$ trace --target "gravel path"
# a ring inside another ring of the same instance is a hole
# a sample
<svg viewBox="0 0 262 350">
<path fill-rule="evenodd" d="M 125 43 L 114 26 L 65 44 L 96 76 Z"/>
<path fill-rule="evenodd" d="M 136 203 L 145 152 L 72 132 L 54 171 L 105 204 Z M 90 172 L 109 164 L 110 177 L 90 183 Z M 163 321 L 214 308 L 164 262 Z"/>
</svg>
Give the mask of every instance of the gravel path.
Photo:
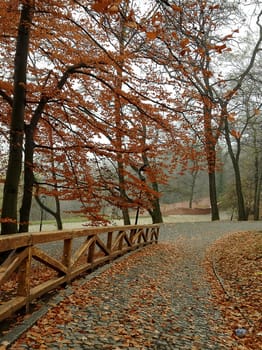
<svg viewBox="0 0 262 350">
<path fill-rule="evenodd" d="M 115 263 L 91 280 L 89 278 L 76 281 L 72 287 L 72 295 L 64 297 L 60 304 L 55 306 L 21 337 L 9 348 L 14 350 L 31 349 L 65 350 L 104 349 L 147 349 L 208 350 L 233 349 L 231 341 L 227 335 L 217 333 L 214 328 L 217 323 L 223 323 L 221 316 L 209 300 L 210 294 L 209 286 L 205 279 L 205 274 L 202 263 L 206 248 L 225 233 L 230 232 L 254 230 L 260 230 L 262 224 L 258 222 L 226 222 L 202 223 L 188 223 L 166 224 L 161 227 L 160 244 L 150 246 Z"/>
</svg>

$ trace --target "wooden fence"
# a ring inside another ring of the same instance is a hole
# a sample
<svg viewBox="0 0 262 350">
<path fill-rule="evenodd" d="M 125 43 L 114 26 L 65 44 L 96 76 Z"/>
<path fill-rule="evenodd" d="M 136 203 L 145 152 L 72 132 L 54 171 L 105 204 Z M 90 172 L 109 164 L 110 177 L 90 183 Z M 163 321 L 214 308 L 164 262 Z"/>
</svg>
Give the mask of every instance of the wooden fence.
<svg viewBox="0 0 262 350">
<path fill-rule="evenodd" d="M 0 253 L 11 251 L 11 253 L 5 260 L 0 267 L 0 321 L 4 320 L 21 308 L 25 306 L 28 311 L 30 304 L 33 300 L 54 289 L 64 284 L 68 283 L 82 273 L 92 270 L 99 265 L 112 260 L 128 252 L 153 243 L 157 243 L 159 234 L 159 225 L 132 225 L 128 226 L 121 226 L 93 228 L 89 228 L 78 230 L 45 232 L 18 234 L 0 236 Z M 45 279 L 43 282 L 43 268 Z"/>
</svg>

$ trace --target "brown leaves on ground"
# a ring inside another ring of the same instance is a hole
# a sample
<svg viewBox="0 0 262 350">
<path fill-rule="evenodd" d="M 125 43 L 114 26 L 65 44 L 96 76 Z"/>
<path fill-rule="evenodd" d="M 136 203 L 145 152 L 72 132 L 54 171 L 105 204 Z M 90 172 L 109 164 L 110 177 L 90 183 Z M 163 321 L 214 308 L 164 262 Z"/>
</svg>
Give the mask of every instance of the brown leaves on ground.
<svg viewBox="0 0 262 350">
<path fill-rule="evenodd" d="M 238 345 L 232 348 L 237 350 L 252 349 L 257 350 L 262 349 L 262 270 L 262 232 L 241 232 L 228 235 L 217 241 L 213 245 L 209 250 L 207 254 L 207 267 L 209 278 L 213 288 L 214 294 L 214 302 L 220 306 L 228 326 L 232 331 L 232 336 Z M 248 331 L 242 338 L 236 336 L 236 329 L 243 329 Z"/>
</svg>

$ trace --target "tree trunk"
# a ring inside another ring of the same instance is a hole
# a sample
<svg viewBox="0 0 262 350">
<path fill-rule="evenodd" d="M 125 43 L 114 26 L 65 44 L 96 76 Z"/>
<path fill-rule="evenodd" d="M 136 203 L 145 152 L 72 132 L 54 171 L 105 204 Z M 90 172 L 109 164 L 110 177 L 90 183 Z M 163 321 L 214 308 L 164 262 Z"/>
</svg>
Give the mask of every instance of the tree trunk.
<svg viewBox="0 0 262 350">
<path fill-rule="evenodd" d="M 22 153 L 24 133 L 24 117 L 25 109 L 26 87 L 26 80 L 27 62 L 29 47 L 29 38 L 32 16 L 32 5 L 25 3 L 22 7 L 17 38 L 15 58 L 14 85 L 14 93 L 11 120 L 10 134 L 9 151 L 9 156 L 6 177 L 4 188 L 4 192 L 2 208 L 2 226 L 1 233 L 6 234 L 17 233 L 17 211 L 19 184 L 22 167 Z"/>
<path fill-rule="evenodd" d="M 205 142 L 205 146 L 206 156 L 208 168 L 209 188 L 209 192 L 211 209 L 211 220 L 213 221 L 220 220 L 219 215 L 219 211 L 217 203 L 216 175 L 216 147 L 217 137 L 214 136 L 212 130 L 212 105 L 211 101 L 207 98 L 203 99 L 204 105 L 204 124 Z"/>
<path fill-rule="evenodd" d="M 52 168 L 52 176 L 55 188 L 55 196 L 54 194 L 55 202 L 55 210 L 54 214 L 53 214 L 56 220 L 57 228 L 58 230 L 62 230 L 63 228 L 62 220 L 61 215 L 61 209 L 59 197 L 58 185 L 57 181 L 56 172 L 54 155 L 52 150 L 51 156 Z M 53 147 L 53 136 L 52 129 L 50 129 L 49 135 L 49 139 L 51 147 Z"/>
<path fill-rule="evenodd" d="M 219 211 L 217 203 L 217 199 L 216 182 L 216 176 L 215 171 L 213 171 L 208 174 L 209 180 L 209 191 L 211 210 L 211 220 L 213 221 L 220 220 L 219 213 Z"/>
<path fill-rule="evenodd" d="M 238 162 L 233 164 L 234 169 L 235 173 L 235 182 L 237 198 L 238 212 L 238 220 L 240 221 L 245 220 L 243 221 L 248 220 L 248 217 L 245 205 L 242 187 L 240 172 L 239 166 Z"/>
<path fill-rule="evenodd" d="M 192 182 L 190 188 L 190 193 L 189 204 L 189 208 L 192 209 L 193 200 L 194 196 L 194 192 L 195 188 L 196 180 L 198 172 L 198 170 L 194 171 L 193 170 L 191 174 L 192 178 Z"/>
<path fill-rule="evenodd" d="M 56 220 L 57 228 L 58 230 L 62 230 L 63 228 L 63 226 L 61 214 L 61 209 L 59 197 L 58 195 L 55 195 L 55 200 L 56 208 L 55 215 L 54 215 Z"/>
<path fill-rule="evenodd" d="M 130 217 L 129 213 L 128 208 L 121 208 L 123 218 L 124 224 L 125 225 L 130 225 L 131 223 Z"/>
<path fill-rule="evenodd" d="M 259 161 L 257 156 L 256 155 L 255 168 L 255 182 L 254 201 L 254 205 L 253 209 L 254 215 L 254 220 L 259 220 L 260 212 L 260 198 L 261 194 L 262 178 L 261 166 L 259 166 Z"/>
<path fill-rule="evenodd" d="M 30 125 L 25 125 L 25 149 L 24 172 L 24 186 L 23 191 L 22 204 L 20 210 L 20 219 L 19 232 L 29 232 L 29 223 L 32 200 L 34 182 L 33 165 L 34 142 L 33 141 L 33 131 Z"/>
<path fill-rule="evenodd" d="M 163 219 L 160 206 L 159 198 L 157 196 L 153 201 L 153 209 L 149 211 L 150 214 L 152 218 L 152 223 L 163 223 Z M 152 187 L 154 191 L 159 192 L 158 185 L 157 183 L 152 183 Z"/>
<path fill-rule="evenodd" d="M 57 230 L 61 230 L 63 229 L 63 225 L 62 221 L 61 212 L 60 201 L 58 195 L 53 196 L 55 197 L 55 203 L 56 209 L 54 213 L 55 221 L 56 219 Z"/>
<path fill-rule="evenodd" d="M 254 203 L 254 210 L 253 208 L 254 214 L 254 220 L 259 220 L 260 216 L 260 198 L 261 192 L 262 178 L 262 174 L 260 173 L 259 179 L 257 183 L 256 184 L 255 194 Z"/>
<path fill-rule="evenodd" d="M 160 207 L 159 201 L 158 198 L 155 202 L 154 200 L 154 206 L 152 210 L 149 210 L 150 215 L 152 219 L 152 222 L 153 224 L 158 223 L 163 223 L 163 219 Z"/>
<path fill-rule="evenodd" d="M 36 201 L 42 209 L 54 217 L 56 221 L 57 228 L 58 230 L 62 230 L 63 229 L 63 225 L 61 216 L 60 203 L 58 196 L 55 196 L 56 210 L 54 211 L 45 205 L 45 204 L 40 198 L 42 197 L 40 197 L 37 192 L 35 195 L 35 199 Z M 39 190 L 35 191 L 38 192 L 38 191 Z"/>
<path fill-rule="evenodd" d="M 236 154 L 236 156 L 233 150 L 230 138 L 230 133 L 227 118 L 225 121 L 225 136 L 228 148 L 229 155 L 231 159 L 234 171 L 235 179 L 235 185 L 237 198 L 238 220 L 240 221 L 244 221 L 248 219 L 246 210 L 242 186 L 240 170 L 239 163 L 239 158 L 241 149 L 240 144 L 240 139 L 236 138 L 237 147 Z"/>
<path fill-rule="evenodd" d="M 124 167 L 123 165 L 121 156 L 119 153 L 118 157 L 120 160 L 118 160 L 118 177 L 119 185 L 120 197 L 123 202 L 125 202 L 127 198 L 125 187 L 125 179 L 123 174 L 124 172 Z M 123 218 L 124 224 L 125 225 L 130 225 L 131 223 L 129 212 L 128 208 L 121 206 L 121 210 Z"/>
</svg>

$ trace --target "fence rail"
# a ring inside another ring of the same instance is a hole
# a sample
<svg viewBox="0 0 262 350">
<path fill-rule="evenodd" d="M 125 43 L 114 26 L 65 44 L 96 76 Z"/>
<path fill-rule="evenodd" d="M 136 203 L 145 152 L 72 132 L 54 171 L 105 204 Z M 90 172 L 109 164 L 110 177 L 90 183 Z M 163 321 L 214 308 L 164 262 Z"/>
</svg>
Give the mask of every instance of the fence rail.
<svg viewBox="0 0 262 350">
<path fill-rule="evenodd" d="M 79 275 L 128 252 L 153 243 L 157 243 L 159 234 L 159 225 L 153 224 L 151 225 L 145 225 L 115 226 L 74 230 L 30 233 L 9 235 L 0 236 L 0 251 L 1 255 L 5 252 L 11 252 L 0 267 L 0 321 L 9 317 L 18 310 L 25 306 L 27 311 L 31 302 L 35 299 L 60 286 L 68 283 Z M 40 265 L 52 273 L 51 274 L 45 273 L 46 279 L 44 282 L 40 279 L 34 278 L 36 269 L 41 271 Z M 55 244 L 55 255 L 49 252 Z"/>
</svg>

